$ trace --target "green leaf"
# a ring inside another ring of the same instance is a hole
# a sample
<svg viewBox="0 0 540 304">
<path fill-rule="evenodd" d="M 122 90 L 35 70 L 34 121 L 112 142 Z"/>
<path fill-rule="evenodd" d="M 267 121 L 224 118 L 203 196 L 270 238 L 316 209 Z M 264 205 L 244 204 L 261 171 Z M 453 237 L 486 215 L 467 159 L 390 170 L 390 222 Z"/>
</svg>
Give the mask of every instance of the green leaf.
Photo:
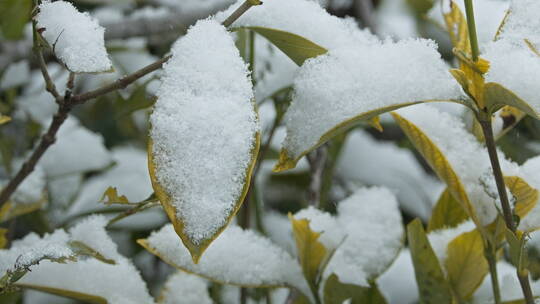
<svg viewBox="0 0 540 304">
<path fill-rule="evenodd" d="M 527 252 L 525 247 L 526 241 L 526 235 L 517 231 L 519 236 L 514 233 L 510 229 L 506 228 L 505 233 L 506 239 L 509 245 L 510 261 L 516 268 L 519 273 L 526 276 L 527 274 L 526 270 L 528 262 L 527 256 Z"/>
<path fill-rule="evenodd" d="M 8 230 L 3 228 L 0 228 L 0 249 L 2 249 L 6 247 L 8 243 L 7 237 L 6 237 Z"/>
<path fill-rule="evenodd" d="M 484 256 L 484 247 L 482 237 L 477 229 L 461 234 L 449 243 L 447 249 L 447 257 L 445 261 L 445 266 L 450 284 L 454 292 L 460 301 L 469 300 L 473 294 L 483 281 L 489 270 L 488 263 Z"/>
<path fill-rule="evenodd" d="M 98 304 L 108 304 L 107 300 L 101 297 L 94 295 L 88 294 L 67 290 L 49 287 L 32 285 L 26 284 L 17 284 L 18 287 L 26 288 L 44 292 L 46 293 L 53 294 L 72 299 L 82 301 L 85 303 Z"/>
<path fill-rule="evenodd" d="M 449 283 L 446 279 L 440 264 L 428 240 L 421 222 L 419 219 L 414 219 L 407 227 L 409 246 L 415 271 L 416 280 L 418 284 L 419 294 L 421 303 L 430 304 L 452 304 L 452 294 Z"/>
<path fill-rule="evenodd" d="M 0 223 L 4 222 L 22 215 L 30 213 L 38 210 L 42 208 L 46 202 L 45 197 L 43 199 L 37 202 L 28 204 L 20 203 L 16 203 L 9 201 L 3 205 L 0 209 Z"/>
<path fill-rule="evenodd" d="M 458 225 L 469 218 L 467 214 L 463 209 L 459 202 L 455 200 L 448 189 L 446 189 L 439 198 L 433 210 L 428 226 L 428 231 L 432 231 L 444 228 L 449 228 L 454 227 Z"/>
<path fill-rule="evenodd" d="M 375 284 L 369 287 L 364 287 L 356 285 L 342 283 L 336 274 L 331 274 L 326 281 L 324 289 L 324 304 L 341 304 L 350 299 L 350 304 L 387 304 L 386 300 Z"/>
<path fill-rule="evenodd" d="M 32 6 L 32 0 L 0 0 L 0 29 L 5 38 L 14 40 L 17 39 L 21 39 L 23 36 L 23 31 L 26 24 L 30 21 L 30 17 Z"/>
<path fill-rule="evenodd" d="M 398 114 L 393 111 L 392 115 L 398 124 L 413 144 L 423 157 L 433 169 L 440 179 L 446 183 L 448 190 L 455 200 L 460 203 L 462 208 L 472 220 L 480 226 L 480 222 L 472 205 L 463 184 L 444 155 L 441 151 L 422 130 L 415 125 Z"/>
<path fill-rule="evenodd" d="M 0 113 L 0 125 L 6 124 L 7 123 L 11 121 L 11 118 L 9 116 L 1 115 Z"/>
<path fill-rule="evenodd" d="M 484 91 L 484 97 L 486 105 L 490 113 L 494 113 L 498 110 L 505 106 L 510 106 L 518 109 L 531 116 L 536 119 L 540 119 L 540 114 L 525 101 L 523 100 L 514 93 L 500 84 L 491 82 L 485 84 Z"/>
<path fill-rule="evenodd" d="M 105 258 L 102 254 L 97 251 L 84 243 L 79 241 L 71 241 L 70 240 L 69 245 L 73 251 L 77 256 L 87 256 L 92 257 L 98 260 L 108 264 L 116 264 L 115 260 Z"/>
<path fill-rule="evenodd" d="M 255 32 L 269 40 L 273 44 L 282 51 L 299 66 L 300 66 L 308 59 L 316 57 L 327 53 L 328 50 L 305 38 L 296 34 L 271 28 L 261 27 L 244 27 Z"/>
<path fill-rule="evenodd" d="M 303 272 L 304 276 L 308 282 L 314 293 L 317 293 L 318 287 L 322 273 L 322 267 L 328 259 L 329 255 L 324 245 L 318 240 L 321 234 L 310 229 L 309 220 L 305 219 L 296 220 L 290 213 L 289 218 L 292 224 L 292 228 L 297 248 L 297 253 Z"/>
</svg>

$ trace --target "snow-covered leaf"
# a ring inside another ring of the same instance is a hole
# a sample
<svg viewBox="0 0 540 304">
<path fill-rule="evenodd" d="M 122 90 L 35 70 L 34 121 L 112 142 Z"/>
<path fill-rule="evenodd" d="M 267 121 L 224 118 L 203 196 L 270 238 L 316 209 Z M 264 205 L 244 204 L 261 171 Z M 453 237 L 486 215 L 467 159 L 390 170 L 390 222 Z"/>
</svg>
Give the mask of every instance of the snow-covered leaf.
<svg viewBox="0 0 540 304">
<path fill-rule="evenodd" d="M 37 23 L 38 27 L 43 29 L 42 34 L 52 48 L 56 55 L 67 67 L 70 71 L 78 73 L 89 73 L 110 71 L 112 68 L 111 62 L 106 51 L 104 41 L 104 35 L 105 29 L 98 24 L 97 20 L 93 19 L 88 13 L 80 13 L 71 3 L 63 1 L 57 1 L 53 2 L 46 0 L 39 7 L 39 13 L 37 16 Z"/>
<path fill-rule="evenodd" d="M 469 218 L 469 217 L 462 207 L 460 203 L 454 198 L 448 189 L 445 189 L 433 209 L 432 214 L 429 221 L 428 227 L 428 231 L 432 231 L 441 229 L 454 227 L 458 225 Z"/>
<path fill-rule="evenodd" d="M 207 20 L 199 22 L 172 47 L 173 56 L 165 66 L 163 80 L 151 118 L 152 127 L 150 133 L 152 141 L 149 147 L 149 167 L 154 190 L 184 244 L 190 251 L 194 261 L 199 260 L 207 247 L 224 229 L 239 209 L 248 189 L 259 146 L 259 124 L 254 107 L 252 87 L 247 66 L 242 60 L 230 34 L 216 21 Z"/>
<path fill-rule="evenodd" d="M 450 242 L 447 247 L 447 257 L 444 262 L 445 267 L 451 287 L 459 299 L 466 300 L 470 299 L 477 288 L 480 286 L 489 270 L 488 264 L 484 254 L 484 243 L 481 235 L 479 231 L 475 230 L 461 234 Z"/>
<path fill-rule="evenodd" d="M 452 78 L 438 52 L 434 43 L 426 40 L 407 40 L 395 43 L 391 41 L 366 41 L 357 43 L 353 46 L 332 50 L 327 54 L 308 61 L 302 66 L 295 80 L 293 100 L 285 116 L 287 135 L 275 170 L 280 171 L 293 168 L 301 157 L 342 132 L 361 122 L 366 122 L 383 113 L 419 103 L 437 101 L 452 101 L 461 103 L 462 94 L 459 87 Z M 405 72 L 409 77 L 401 77 Z"/>
<path fill-rule="evenodd" d="M 198 276 L 179 271 L 169 277 L 162 290 L 159 298 L 158 303 L 163 304 L 212 304 L 213 302 L 208 291 L 208 282 L 202 278 Z"/>
<path fill-rule="evenodd" d="M 271 28 L 259 27 L 254 26 L 252 27 L 246 27 L 246 28 L 255 32 L 267 39 L 282 51 L 299 66 L 300 66 L 308 59 L 327 53 L 326 49 L 314 43 L 299 35 Z"/>
<path fill-rule="evenodd" d="M 416 280 L 418 284 L 420 299 L 422 303 L 431 304 L 452 304 L 452 292 L 449 284 L 446 279 L 438 259 L 424 231 L 421 221 L 416 219 L 407 226 L 408 240 L 415 272 Z"/>
<path fill-rule="evenodd" d="M 196 265 L 192 260 L 189 251 L 183 246 L 176 234 L 172 224 L 168 224 L 158 231 L 153 233 L 148 239 L 137 240 L 143 247 L 172 266 L 184 271 L 197 274 L 210 280 L 225 284 L 253 287 L 264 287 L 293 286 L 305 293 L 310 293 L 307 284 L 302 275 L 302 270 L 296 261 L 282 249 L 267 239 L 249 230 L 243 230 L 236 226 L 229 226 L 212 244 Z"/>
<path fill-rule="evenodd" d="M 115 244 L 107 234 L 104 228 L 107 222 L 105 218 L 100 216 L 94 216 L 85 219 L 71 229 L 69 235 L 61 230 L 57 230 L 58 237 L 62 242 L 75 241 L 83 243 L 106 259 L 114 260 L 115 264 L 105 263 L 95 258 L 81 259 L 75 262 L 68 262 L 61 264 L 45 261 L 36 266 L 15 284 L 20 287 L 33 289 L 95 303 L 122 304 L 151 304 L 155 302 L 148 292 L 147 288 L 138 271 L 129 260 L 119 254 Z M 34 235 L 24 239 L 20 244 L 14 244 L 13 248 L 25 251 L 25 246 L 32 246 L 40 239 Z"/>
</svg>

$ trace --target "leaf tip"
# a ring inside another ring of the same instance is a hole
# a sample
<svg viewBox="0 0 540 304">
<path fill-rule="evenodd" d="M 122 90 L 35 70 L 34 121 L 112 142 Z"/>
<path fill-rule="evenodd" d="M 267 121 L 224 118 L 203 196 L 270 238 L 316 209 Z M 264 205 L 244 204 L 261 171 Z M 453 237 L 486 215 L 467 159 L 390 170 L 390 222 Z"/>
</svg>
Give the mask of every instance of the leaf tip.
<svg viewBox="0 0 540 304">
<path fill-rule="evenodd" d="M 282 172 L 296 167 L 297 160 L 290 158 L 286 149 L 282 149 L 280 153 L 278 163 L 274 166 L 273 171 L 274 172 Z"/>
</svg>

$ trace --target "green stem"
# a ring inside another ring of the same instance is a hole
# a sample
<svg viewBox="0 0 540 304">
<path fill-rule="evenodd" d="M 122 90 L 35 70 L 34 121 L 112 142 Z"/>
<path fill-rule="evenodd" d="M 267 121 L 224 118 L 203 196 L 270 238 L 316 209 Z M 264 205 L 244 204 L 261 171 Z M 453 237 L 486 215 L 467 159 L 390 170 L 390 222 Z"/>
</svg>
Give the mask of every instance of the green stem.
<svg viewBox="0 0 540 304">
<path fill-rule="evenodd" d="M 483 130 L 485 141 L 492 167 L 501 203 L 504 218 L 507 228 L 515 234 L 517 228 L 513 217 L 513 213 L 508 198 L 505 185 L 504 180 L 497 153 L 495 141 L 492 128 L 491 116 L 485 113 L 480 117 L 479 122 Z M 527 304 L 534 304 L 534 300 L 529 281 L 528 276 L 517 272 L 517 275 Z"/>
<path fill-rule="evenodd" d="M 476 62 L 478 59 L 479 55 L 479 51 L 477 35 L 475 21 L 473 4 L 473 0 L 464 0 L 465 4 L 466 13 L 468 28 L 469 35 L 473 60 Z"/>
<path fill-rule="evenodd" d="M 495 304 L 501 304 L 501 298 L 500 287 L 498 279 L 497 263 L 495 251 L 490 244 L 489 246 L 488 244 L 488 248 L 486 248 L 485 256 L 488 262 L 492 286 L 494 301 Z"/>
</svg>

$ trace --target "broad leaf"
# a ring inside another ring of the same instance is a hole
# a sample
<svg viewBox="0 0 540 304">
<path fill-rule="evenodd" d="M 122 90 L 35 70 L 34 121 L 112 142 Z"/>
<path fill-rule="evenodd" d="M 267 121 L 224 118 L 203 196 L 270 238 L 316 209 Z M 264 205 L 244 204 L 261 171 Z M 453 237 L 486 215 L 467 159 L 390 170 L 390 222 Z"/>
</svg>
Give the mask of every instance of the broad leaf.
<svg viewBox="0 0 540 304">
<path fill-rule="evenodd" d="M 267 39 L 278 48 L 282 51 L 299 66 L 300 66 L 308 59 L 316 57 L 327 53 L 328 50 L 301 36 L 288 32 L 270 28 L 252 26 L 254 27 L 245 27 L 248 29 L 254 31 Z"/>
<path fill-rule="evenodd" d="M 415 41 L 408 40 L 395 43 L 389 41 L 381 42 L 366 41 L 345 49 L 338 49 L 303 64 L 295 80 L 293 100 L 284 118 L 287 134 L 281 150 L 279 161 L 273 170 L 281 171 L 293 168 L 301 157 L 312 151 L 334 137 L 360 123 L 373 123 L 373 119 L 381 114 L 408 106 L 426 102 L 447 101 L 463 104 L 462 94 L 433 45 L 421 40 Z M 407 71 L 408 77 L 402 78 L 399 71 Z"/>
<path fill-rule="evenodd" d="M 447 249 L 447 256 L 444 263 L 450 284 L 455 294 L 461 301 L 470 299 L 477 288 L 480 286 L 489 270 L 489 267 L 486 259 L 484 256 L 484 247 L 482 237 L 479 231 L 476 229 L 470 232 L 463 233 L 449 243 Z"/>
<path fill-rule="evenodd" d="M 510 261 L 516 268 L 518 273 L 526 276 L 528 275 L 526 270 L 528 262 L 528 258 L 527 251 L 525 247 L 527 239 L 527 235 L 519 231 L 513 232 L 510 229 L 506 228 L 505 233 L 506 239 L 509 245 Z"/>
<path fill-rule="evenodd" d="M 506 88 L 502 85 L 497 83 L 490 82 L 485 84 L 484 92 L 484 96 L 486 104 L 491 113 L 494 113 L 505 106 L 510 106 L 516 108 L 533 117 L 533 118 L 540 119 L 540 113 L 519 97 L 513 92 Z"/>
<path fill-rule="evenodd" d="M 428 231 L 431 231 L 446 228 L 451 228 L 456 226 L 468 219 L 469 217 L 462 207 L 462 206 L 452 195 L 448 189 L 445 189 L 439 198 L 433 210 L 428 226 Z"/>
<path fill-rule="evenodd" d="M 148 149 L 149 169 L 154 191 L 178 234 L 196 262 L 200 259 L 205 250 L 225 228 L 240 208 L 248 190 L 260 143 L 259 124 L 253 100 L 252 85 L 246 65 L 240 57 L 230 33 L 216 21 L 204 20 L 199 22 L 173 46 L 173 56 L 166 65 L 157 101 L 150 119 L 152 124 Z"/>
<path fill-rule="evenodd" d="M 387 302 L 383 295 L 375 284 L 369 287 L 364 287 L 356 285 L 341 283 L 337 275 L 333 274 L 326 280 L 324 291 L 324 304 L 341 304 L 349 300 L 351 304 L 386 304 Z"/>
<path fill-rule="evenodd" d="M 438 259 L 433 250 L 427 238 L 420 219 L 416 219 L 407 226 L 409 246 L 411 253 L 412 260 L 415 270 L 415 274 L 418 285 L 420 299 L 422 303 L 431 304 L 452 304 L 452 293 L 449 282 L 446 279 Z"/>
</svg>

